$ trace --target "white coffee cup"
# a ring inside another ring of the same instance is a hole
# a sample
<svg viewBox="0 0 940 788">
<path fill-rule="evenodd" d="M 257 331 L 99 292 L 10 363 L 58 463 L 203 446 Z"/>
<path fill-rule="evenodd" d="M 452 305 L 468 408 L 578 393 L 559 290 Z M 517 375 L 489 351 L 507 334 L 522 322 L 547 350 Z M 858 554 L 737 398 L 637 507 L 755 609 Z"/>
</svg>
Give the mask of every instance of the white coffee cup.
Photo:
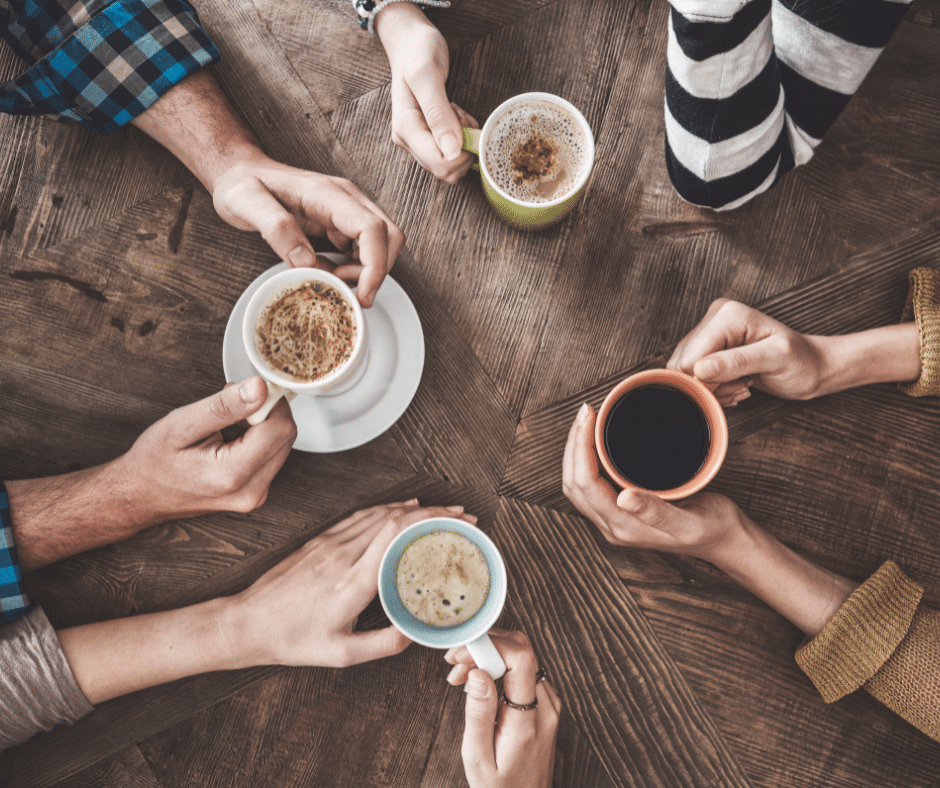
<svg viewBox="0 0 940 788">
<path fill-rule="evenodd" d="M 352 289 L 335 275 L 318 269 L 308 268 L 294 268 L 274 275 L 263 283 L 249 301 L 243 322 L 242 333 L 245 349 L 252 364 L 268 386 L 268 396 L 262 408 L 248 418 L 248 423 L 254 425 L 263 422 L 282 395 L 289 401 L 299 394 L 306 394 L 318 396 L 333 396 L 349 390 L 363 376 L 368 358 L 368 342 L 367 329 L 362 309 Z M 352 351 L 348 359 L 327 375 L 310 382 L 301 382 L 285 376 L 266 363 L 256 346 L 256 328 L 264 308 L 272 296 L 289 286 L 306 281 L 319 281 L 335 289 L 346 301 L 353 313 L 356 324 L 356 334 Z"/>
</svg>

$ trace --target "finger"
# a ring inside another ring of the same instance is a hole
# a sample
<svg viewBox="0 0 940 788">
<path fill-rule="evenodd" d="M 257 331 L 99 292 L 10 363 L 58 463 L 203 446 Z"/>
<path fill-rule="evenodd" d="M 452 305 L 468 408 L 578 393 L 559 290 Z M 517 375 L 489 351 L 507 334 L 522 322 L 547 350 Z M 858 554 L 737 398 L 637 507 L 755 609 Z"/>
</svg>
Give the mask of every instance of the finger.
<svg viewBox="0 0 940 788">
<path fill-rule="evenodd" d="M 283 451 L 285 459 L 297 435 L 297 430 L 288 404 L 281 399 L 275 406 L 265 421 L 250 428 L 235 440 L 221 447 L 219 451 L 226 461 L 236 464 L 244 468 L 254 467 L 259 468 L 273 457 Z"/>
<path fill-rule="evenodd" d="M 227 205 L 232 214 L 243 222 L 259 231 L 263 237 L 279 257 L 293 267 L 313 267 L 316 261 L 316 255 L 307 237 L 295 218 L 271 193 L 261 182 L 253 181 L 239 196 L 238 201 Z"/>
<path fill-rule="evenodd" d="M 729 382 L 774 371 L 777 367 L 779 362 L 778 352 L 771 341 L 764 339 L 754 343 L 712 353 L 698 360 L 693 367 L 694 375 L 705 382 Z"/>
<path fill-rule="evenodd" d="M 683 337 L 677 345 L 666 365 L 668 369 L 678 369 L 690 374 L 692 366 L 699 356 L 692 358 L 687 356 L 687 348 L 693 340 L 707 333 L 707 327 L 711 322 L 714 316 L 730 299 L 720 298 L 712 302 L 702 319 L 696 324 L 694 328 Z"/>
<path fill-rule="evenodd" d="M 438 517 L 459 516 L 462 512 L 462 507 L 429 507 L 409 510 L 405 508 L 392 511 L 388 517 L 352 542 L 349 549 L 356 558 L 351 578 L 359 590 L 355 598 L 364 607 L 377 594 L 379 568 L 383 557 L 391 541 L 406 528 L 422 520 Z"/>
<path fill-rule="evenodd" d="M 363 194 L 355 185 L 343 179 L 343 188 L 356 200 L 385 223 L 388 231 L 388 245 L 385 272 L 390 271 L 405 244 L 405 237 L 403 233 L 387 213 Z M 354 256 L 362 262 L 361 249 L 357 249 Z"/>
<path fill-rule="evenodd" d="M 173 411 L 165 417 L 171 446 L 178 449 L 190 446 L 239 421 L 248 417 L 262 406 L 267 396 L 267 386 L 260 377 L 252 377 L 234 386 L 230 386 L 211 396 Z"/>
<path fill-rule="evenodd" d="M 410 640 L 392 625 L 384 629 L 353 633 L 347 642 L 348 649 L 346 653 L 348 665 L 358 664 L 400 653 L 411 644 Z"/>
<path fill-rule="evenodd" d="M 635 534 L 633 538 L 655 547 L 666 543 L 670 534 L 676 530 L 676 518 L 682 516 L 681 510 L 648 491 L 633 489 L 625 489 L 617 496 L 616 505 L 619 510 L 625 512 L 648 529 L 641 532 L 636 529 L 630 529 L 629 533 Z M 621 519 L 620 523 L 630 527 Z"/>
<path fill-rule="evenodd" d="M 616 512 L 616 495 L 614 489 L 608 482 L 601 478 L 594 446 L 594 431 L 596 416 L 593 410 L 588 405 L 575 425 L 572 443 L 571 478 L 572 492 L 571 499 L 577 508 L 596 525 L 608 541 L 615 542 L 618 538 L 612 529 L 610 517 Z"/>
<path fill-rule="evenodd" d="M 448 683 L 454 686 L 458 686 L 464 684 L 468 680 L 470 671 L 474 666 L 471 664 L 455 664 L 450 671 L 446 679 Z"/>
<path fill-rule="evenodd" d="M 462 131 L 460 122 L 446 94 L 444 82 L 439 73 L 432 70 L 425 70 L 420 77 L 409 84 L 441 156 L 448 162 L 456 160 L 461 154 Z"/>
<path fill-rule="evenodd" d="M 451 102 L 451 106 L 462 128 L 463 127 L 480 129 L 480 125 L 479 121 L 465 110 L 454 102 Z"/>
<path fill-rule="evenodd" d="M 496 720 L 498 701 L 495 681 L 484 671 L 475 668 L 470 673 L 466 686 L 465 728 L 461 751 L 468 778 L 471 783 L 489 784 L 486 778 L 496 771 L 496 759 L 494 729 Z"/>
<path fill-rule="evenodd" d="M 341 535 L 347 539 L 357 535 L 370 524 L 388 516 L 390 512 L 396 509 L 409 506 L 417 506 L 418 500 L 414 498 L 405 502 L 397 502 L 384 504 L 357 511 L 324 531 L 324 535 L 337 536 Z"/>
<path fill-rule="evenodd" d="M 556 691 L 550 681 L 546 680 L 538 684 L 536 690 L 537 696 L 540 704 L 539 708 L 546 704 L 552 707 L 557 715 L 561 712 L 562 705 L 561 701 Z"/>
</svg>

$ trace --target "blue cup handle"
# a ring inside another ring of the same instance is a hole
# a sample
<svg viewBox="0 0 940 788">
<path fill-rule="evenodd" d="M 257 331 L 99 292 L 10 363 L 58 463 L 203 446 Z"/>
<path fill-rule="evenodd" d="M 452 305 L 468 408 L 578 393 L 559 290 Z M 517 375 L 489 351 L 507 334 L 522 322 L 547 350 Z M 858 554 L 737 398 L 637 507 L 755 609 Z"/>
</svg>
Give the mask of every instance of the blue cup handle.
<svg viewBox="0 0 940 788">
<path fill-rule="evenodd" d="M 506 666 L 502 658 L 487 634 L 483 634 L 484 635 L 466 645 L 477 667 L 487 672 L 494 680 L 501 678 L 506 672 Z"/>
</svg>

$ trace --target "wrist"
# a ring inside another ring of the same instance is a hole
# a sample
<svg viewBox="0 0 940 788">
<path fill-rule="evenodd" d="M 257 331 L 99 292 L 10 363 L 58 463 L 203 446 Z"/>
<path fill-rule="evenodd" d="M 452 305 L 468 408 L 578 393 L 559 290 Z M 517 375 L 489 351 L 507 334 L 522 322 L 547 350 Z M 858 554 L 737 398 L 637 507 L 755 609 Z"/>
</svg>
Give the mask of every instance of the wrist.
<svg viewBox="0 0 940 788">
<path fill-rule="evenodd" d="M 220 655 L 220 661 L 226 665 L 225 669 L 239 669 L 278 663 L 272 649 L 272 644 L 255 631 L 257 622 L 246 595 L 250 593 L 250 588 L 238 594 L 216 599 L 217 607 L 214 612 L 217 635 L 216 647 Z"/>
<path fill-rule="evenodd" d="M 374 20 L 374 27 L 375 31 L 386 50 L 397 41 L 408 35 L 408 31 L 422 27 L 433 27 L 419 6 L 411 2 L 397 2 L 385 7 L 379 11 Z"/>
<path fill-rule="evenodd" d="M 878 328 L 852 334 L 828 337 L 806 337 L 820 349 L 823 370 L 815 396 L 832 393 L 858 386 L 876 383 L 905 382 L 916 380 L 921 372 L 920 343 L 916 325 L 911 323 Z"/>
</svg>

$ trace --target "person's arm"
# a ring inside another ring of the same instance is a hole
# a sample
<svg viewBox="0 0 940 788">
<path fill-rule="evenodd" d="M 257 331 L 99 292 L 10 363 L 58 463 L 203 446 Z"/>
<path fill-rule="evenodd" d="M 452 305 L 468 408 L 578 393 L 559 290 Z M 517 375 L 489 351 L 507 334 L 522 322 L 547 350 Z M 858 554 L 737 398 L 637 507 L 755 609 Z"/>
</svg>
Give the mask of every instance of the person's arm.
<svg viewBox="0 0 940 788">
<path fill-rule="evenodd" d="M 861 385 L 884 382 L 904 382 L 916 380 L 921 375 L 921 344 L 917 324 L 904 323 L 846 335 L 820 336 L 801 334 L 752 308 L 728 299 L 716 299 L 697 326 L 679 342 L 666 366 L 694 375 L 712 388 L 724 406 L 734 405 L 748 396 L 750 386 L 784 398 L 808 399 Z"/>
<path fill-rule="evenodd" d="M 175 410 L 146 430 L 126 454 L 107 464 L 59 476 L 6 482 L 13 535 L 23 569 L 34 569 L 73 554 L 128 537 L 149 526 L 165 520 L 198 515 L 212 511 L 249 511 L 264 503 L 271 481 L 286 459 L 297 432 L 286 403 L 277 405 L 268 419 L 226 444 L 220 431 L 246 418 L 264 403 L 267 390 L 264 381 L 257 376 L 193 404 Z"/>
<path fill-rule="evenodd" d="M 121 128 L 150 107 L 164 93 L 191 74 L 219 59 L 221 54 L 200 25 L 194 8 L 184 0 L 165 0 L 155 3 L 144 0 L 115 0 L 109 3 L 51 3 L 14 0 L 4 4 L 4 28 L 0 28 L 3 38 L 31 67 L 0 87 L 0 112 L 19 114 L 57 114 L 105 134 Z"/>
<path fill-rule="evenodd" d="M 320 265 L 307 235 L 325 236 L 340 249 L 349 249 L 354 239 L 360 244 L 354 255 L 359 262 L 341 266 L 334 271 L 340 278 L 358 280 L 358 297 L 363 307 L 371 306 L 381 284 L 404 245 L 404 235 L 391 219 L 348 180 L 278 164 L 265 154 L 255 136 L 238 117 L 211 74 L 204 70 L 179 83 L 144 113 L 134 119 L 134 124 L 177 156 L 205 185 L 221 218 L 239 229 L 259 232 L 282 259 L 295 267 Z"/>
<path fill-rule="evenodd" d="M 408 1 L 388 5 L 375 17 L 375 29 L 388 56 L 392 79 L 392 138 L 395 144 L 412 154 L 418 163 L 435 176 L 450 184 L 456 183 L 469 169 L 473 160 L 470 154 L 462 151 L 462 126 L 479 128 L 479 122 L 448 99 L 445 85 L 449 69 L 449 51 L 443 36 L 429 21 L 418 6 Z"/>
<path fill-rule="evenodd" d="M 522 632 L 493 629 L 488 633 L 508 668 L 503 680 L 503 697 L 517 705 L 538 704 L 526 710 L 514 708 L 501 701 L 495 683 L 488 673 L 477 668 L 466 646 L 450 649 L 444 658 L 454 666 L 446 680 L 456 686 L 464 685 L 466 690 L 465 727 L 461 752 L 468 782 L 471 788 L 549 788 L 552 783 L 556 741 L 561 702 L 554 688 L 540 667 L 526 635 Z"/>
<path fill-rule="evenodd" d="M 712 562 L 810 636 L 797 653 L 797 660 L 828 703 L 862 687 L 924 732 L 940 740 L 940 710 L 935 701 L 940 691 L 940 612 L 919 605 L 921 589 L 903 577 L 891 562 L 861 586 L 798 555 L 755 524 L 726 497 L 704 492 L 673 505 L 646 491 L 625 490 L 618 494 L 599 474 L 593 447 L 594 412 L 585 404 L 571 428 L 563 462 L 564 492 L 578 510 L 595 524 L 610 544 L 680 553 Z"/>
<path fill-rule="evenodd" d="M 176 610 L 64 629 L 56 633 L 80 689 L 93 704 L 134 691 L 203 672 L 235 669 L 269 664 L 343 667 L 399 653 L 411 642 L 393 626 L 378 630 L 355 632 L 357 617 L 376 595 L 379 563 L 390 542 L 403 528 L 429 517 L 449 516 L 476 521 L 460 507 L 420 508 L 416 500 L 362 510 L 317 536 L 239 594 Z"/>
</svg>

